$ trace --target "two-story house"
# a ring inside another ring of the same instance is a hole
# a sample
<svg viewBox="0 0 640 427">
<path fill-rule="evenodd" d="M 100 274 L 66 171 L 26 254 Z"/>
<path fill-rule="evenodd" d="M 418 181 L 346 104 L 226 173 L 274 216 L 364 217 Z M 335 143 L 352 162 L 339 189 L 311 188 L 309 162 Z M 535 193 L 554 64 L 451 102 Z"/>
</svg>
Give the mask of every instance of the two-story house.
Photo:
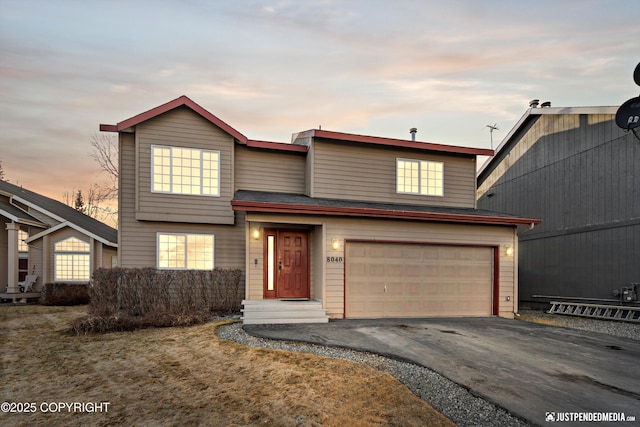
<svg viewBox="0 0 640 427">
<path fill-rule="evenodd" d="M 101 125 L 101 131 L 119 132 L 120 181 L 119 264 L 124 267 L 156 267 L 162 269 L 210 269 L 216 267 L 242 268 L 245 293 L 244 316 L 245 323 L 268 323 L 321 321 L 332 318 L 414 317 L 439 316 L 512 316 L 517 310 L 517 227 L 534 225 L 540 221 L 476 209 L 476 156 L 493 154 L 490 150 L 316 130 L 294 133 L 291 144 L 251 140 L 185 96 L 113 125 Z M 322 315 L 305 318 L 301 307 L 315 306 Z"/>
</svg>

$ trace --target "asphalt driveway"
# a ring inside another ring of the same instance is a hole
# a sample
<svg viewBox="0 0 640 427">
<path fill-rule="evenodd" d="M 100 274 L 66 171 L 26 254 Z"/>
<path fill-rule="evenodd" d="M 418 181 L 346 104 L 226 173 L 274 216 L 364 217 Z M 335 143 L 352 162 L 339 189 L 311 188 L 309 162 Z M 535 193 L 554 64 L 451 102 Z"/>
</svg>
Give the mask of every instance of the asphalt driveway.
<svg viewBox="0 0 640 427">
<path fill-rule="evenodd" d="M 640 341 L 600 334 L 500 318 L 486 318 L 388 319 L 366 320 L 338 320 L 323 324 L 276 325 L 244 325 L 245 330 L 250 334 L 267 338 L 298 341 L 349 348 L 376 353 L 411 362 L 427 367 L 468 388 L 478 395 L 535 424 L 547 424 L 546 413 L 622 413 L 639 421 L 622 423 L 626 425 L 637 425 L 640 421 Z"/>
</svg>

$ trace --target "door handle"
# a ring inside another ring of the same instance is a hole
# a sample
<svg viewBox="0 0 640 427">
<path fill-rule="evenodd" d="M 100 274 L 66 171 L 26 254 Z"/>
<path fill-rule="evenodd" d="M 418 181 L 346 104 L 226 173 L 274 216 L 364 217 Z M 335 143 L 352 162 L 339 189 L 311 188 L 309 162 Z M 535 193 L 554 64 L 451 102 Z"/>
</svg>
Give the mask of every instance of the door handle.
<svg viewBox="0 0 640 427">
<path fill-rule="evenodd" d="M 282 271 L 283 266 L 282 265 L 282 261 L 278 261 L 278 270 L 281 271 Z"/>
</svg>

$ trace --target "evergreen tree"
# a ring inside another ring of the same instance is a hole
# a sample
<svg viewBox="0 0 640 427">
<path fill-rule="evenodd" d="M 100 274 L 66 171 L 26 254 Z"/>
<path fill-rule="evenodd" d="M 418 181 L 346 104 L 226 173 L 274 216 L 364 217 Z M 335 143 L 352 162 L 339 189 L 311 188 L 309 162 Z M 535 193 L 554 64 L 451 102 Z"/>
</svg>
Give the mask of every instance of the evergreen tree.
<svg viewBox="0 0 640 427">
<path fill-rule="evenodd" d="M 74 208 L 78 211 L 82 213 L 86 214 L 87 209 L 84 200 L 81 190 L 78 190 L 76 194 L 74 205 Z"/>
</svg>

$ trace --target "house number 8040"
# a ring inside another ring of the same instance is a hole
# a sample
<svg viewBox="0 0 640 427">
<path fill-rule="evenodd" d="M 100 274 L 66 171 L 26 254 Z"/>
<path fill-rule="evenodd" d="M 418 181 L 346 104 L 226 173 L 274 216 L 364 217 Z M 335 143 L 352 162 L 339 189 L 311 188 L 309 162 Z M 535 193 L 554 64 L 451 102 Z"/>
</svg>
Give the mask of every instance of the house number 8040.
<svg viewBox="0 0 640 427">
<path fill-rule="evenodd" d="M 327 262 L 339 262 L 337 263 L 343 262 L 343 257 L 327 257 Z"/>
</svg>

